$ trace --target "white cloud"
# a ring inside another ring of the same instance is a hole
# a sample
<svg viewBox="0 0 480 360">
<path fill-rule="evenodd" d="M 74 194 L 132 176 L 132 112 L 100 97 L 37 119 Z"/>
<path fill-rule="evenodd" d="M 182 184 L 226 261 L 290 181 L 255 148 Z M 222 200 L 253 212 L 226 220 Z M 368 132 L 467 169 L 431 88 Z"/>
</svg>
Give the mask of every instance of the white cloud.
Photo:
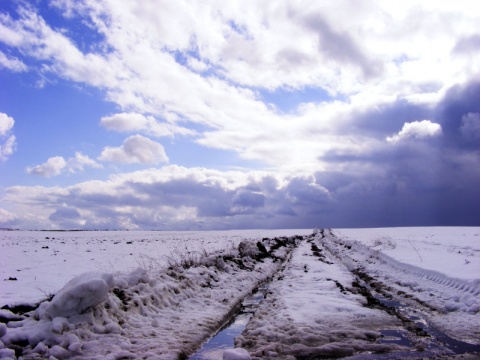
<svg viewBox="0 0 480 360">
<path fill-rule="evenodd" d="M 6 140 L 0 143 L 0 161 L 4 161 L 8 159 L 13 153 L 16 149 L 16 136 L 12 135 L 8 137 L 7 136 Z"/>
<path fill-rule="evenodd" d="M 442 133 L 442 128 L 440 124 L 434 123 L 429 120 L 423 120 L 421 121 L 416 121 L 409 123 L 405 123 L 402 128 L 397 134 L 387 138 L 387 142 L 396 142 L 400 141 L 404 139 L 419 139 L 433 137 L 439 137 Z"/>
<path fill-rule="evenodd" d="M 15 123 L 13 118 L 4 113 L 0 113 L 0 137 L 5 137 L 12 129 Z"/>
<path fill-rule="evenodd" d="M 67 163 L 63 157 L 59 156 L 49 158 L 45 163 L 31 167 L 27 167 L 27 172 L 30 174 L 36 175 L 44 177 L 50 177 L 59 175 L 62 171 L 67 165 Z"/>
<path fill-rule="evenodd" d="M 74 173 L 83 172 L 85 167 L 102 168 L 102 165 L 97 163 L 96 161 L 83 154 L 80 152 L 76 152 L 74 157 L 66 160 L 61 156 L 57 156 L 49 158 L 46 162 L 38 165 L 26 168 L 29 174 L 45 177 L 50 177 L 57 176 L 65 172 Z"/>
<path fill-rule="evenodd" d="M 2 17 L 0 34 L 5 34 L 5 43 L 40 61 L 45 75 L 53 75 L 105 89 L 108 100 L 115 102 L 124 112 L 101 118 L 101 124 L 110 130 L 141 133 L 151 136 L 196 135 L 199 144 L 213 148 L 232 150 L 247 159 L 259 160 L 272 167 L 293 171 L 323 169 L 328 165 L 320 160 L 328 152 L 364 149 L 372 146 L 377 140 L 368 136 L 354 138 L 345 131 L 355 127 L 355 115 L 370 108 L 380 108 L 395 101 L 434 105 L 450 85 L 465 83 L 480 71 L 480 58 L 462 55 L 450 56 L 459 39 L 467 38 L 478 32 L 479 9 L 447 3 L 405 1 L 400 5 L 395 2 L 309 2 L 278 1 L 273 7 L 262 2 L 177 1 L 162 4 L 162 11 L 156 11 L 156 2 L 144 1 L 140 7 L 136 1 L 111 2 L 57 0 L 53 4 L 70 19 L 81 20 L 98 32 L 101 41 L 87 50 L 80 50 L 67 33 L 50 27 L 31 7 L 23 8 L 18 19 Z M 339 100 L 304 104 L 291 114 L 280 114 L 262 100 L 260 90 L 290 89 L 293 93 L 306 87 L 321 88 Z M 132 161 L 151 161 L 128 156 L 123 148 L 107 148 L 101 156 Z"/>
<path fill-rule="evenodd" d="M 164 163 L 168 162 L 168 158 L 162 145 L 143 136 L 139 135 L 134 135 L 127 138 L 123 143 L 121 147 L 106 147 L 102 152 L 98 159 L 101 161 L 115 162 L 120 163 L 132 163 L 153 164 Z"/>
<path fill-rule="evenodd" d="M 0 161 L 6 161 L 13 153 L 16 149 L 16 137 L 12 134 L 12 130 L 15 122 L 13 118 L 4 113 L 0 113 Z"/>
<path fill-rule="evenodd" d="M 97 168 L 102 168 L 102 165 L 98 163 L 94 160 L 85 155 L 80 152 L 76 152 L 74 158 L 69 158 L 67 164 L 68 171 L 72 173 L 81 172 L 83 172 L 85 167 Z"/>
<path fill-rule="evenodd" d="M 10 58 L 1 51 L 0 52 L 0 68 L 2 67 L 10 70 L 14 72 L 22 72 L 27 71 L 27 66 L 20 60 L 14 57 L 10 57 Z"/>
<path fill-rule="evenodd" d="M 60 74 L 69 79 L 76 81 L 86 82 L 95 86 L 101 86 L 110 80 L 112 73 L 111 68 L 108 63 L 109 59 L 105 58 L 101 55 L 92 53 L 84 54 L 79 50 L 71 40 L 60 31 L 56 31 L 49 26 L 42 17 L 37 14 L 31 7 L 19 7 L 19 12 L 20 18 L 15 20 L 7 16 L 0 17 L 0 33 L 5 35 L 3 41 L 9 45 L 19 47 L 23 53 L 45 62 L 44 66 L 44 70 Z"/>
<path fill-rule="evenodd" d="M 101 118 L 100 124 L 110 130 L 121 132 L 135 132 L 142 131 L 153 136 L 160 137 L 167 136 L 171 137 L 176 134 L 185 135 L 193 135 L 195 132 L 189 129 L 158 121 L 152 116 L 147 116 L 137 113 L 119 113 L 110 116 L 106 116 Z"/>
</svg>

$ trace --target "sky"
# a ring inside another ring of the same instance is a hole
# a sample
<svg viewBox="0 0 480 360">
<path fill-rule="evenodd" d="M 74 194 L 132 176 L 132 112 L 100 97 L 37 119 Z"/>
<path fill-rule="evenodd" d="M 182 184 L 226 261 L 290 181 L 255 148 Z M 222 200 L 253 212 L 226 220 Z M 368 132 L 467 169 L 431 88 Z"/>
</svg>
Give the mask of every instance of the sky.
<svg viewBox="0 0 480 360">
<path fill-rule="evenodd" d="M 265 1 L 60 0 L 42 1 L 0 0 L 0 227 L 20 229 L 110 229 L 183 230 L 269 228 L 432 226 L 480 226 L 480 6 L 472 1 Z"/>
</svg>

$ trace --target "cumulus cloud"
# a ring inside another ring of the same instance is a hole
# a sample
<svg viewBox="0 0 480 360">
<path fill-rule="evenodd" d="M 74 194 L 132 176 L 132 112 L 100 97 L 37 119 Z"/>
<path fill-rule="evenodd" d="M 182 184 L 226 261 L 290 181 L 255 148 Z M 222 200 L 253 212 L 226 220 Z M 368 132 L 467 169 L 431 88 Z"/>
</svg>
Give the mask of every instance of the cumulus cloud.
<svg viewBox="0 0 480 360">
<path fill-rule="evenodd" d="M 0 161 L 5 161 L 12 155 L 16 148 L 16 138 L 14 134 L 12 134 L 12 130 L 15 122 L 13 118 L 4 113 L 0 113 Z"/>
<path fill-rule="evenodd" d="M 80 152 L 76 152 L 74 157 L 73 158 L 69 158 L 67 162 L 67 167 L 68 171 L 72 173 L 83 172 L 85 168 L 85 167 L 98 168 L 96 169 L 102 168 L 102 165 L 98 163 L 94 160 L 85 155 Z"/>
<path fill-rule="evenodd" d="M 141 135 L 134 135 L 127 138 L 120 147 L 105 147 L 98 159 L 102 161 L 122 163 L 133 163 L 152 164 L 165 163 L 169 160 L 162 145 L 147 138 Z"/>
<path fill-rule="evenodd" d="M 57 156 L 49 158 L 46 162 L 38 165 L 26 168 L 29 174 L 50 178 L 49 177 L 57 176 L 65 172 L 74 173 L 83 172 L 85 167 L 99 168 L 103 167 L 92 159 L 85 155 L 80 152 L 76 152 L 74 157 L 66 160 L 61 156 Z"/>
<path fill-rule="evenodd" d="M 83 228 L 121 228 L 127 224 L 133 228 L 158 228 L 183 229 L 187 226 L 197 228 L 250 227 L 254 225 L 258 227 L 275 226 L 273 214 L 287 220 L 295 216 L 294 207 L 304 214 L 303 205 L 289 198 L 287 186 L 290 180 L 268 172 L 246 172 L 231 171 L 225 172 L 200 168 L 187 168 L 175 166 L 166 167 L 116 175 L 105 181 L 90 181 L 63 188 L 55 187 L 12 187 L 7 189 L 5 200 L 11 200 L 34 207 L 45 206 L 43 210 L 45 224 L 53 222 L 58 227 L 67 226 L 72 227 L 79 226 L 83 220 Z"/>
<path fill-rule="evenodd" d="M 421 121 L 416 121 L 409 123 L 405 123 L 400 131 L 396 134 L 390 137 L 386 137 L 388 142 L 397 142 L 406 139 L 420 139 L 432 137 L 439 137 L 442 133 L 442 128 L 440 124 L 431 122 L 430 120 L 423 120 Z"/>
<path fill-rule="evenodd" d="M 67 165 L 67 163 L 63 157 L 59 156 L 55 156 L 50 158 L 45 162 L 41 164 L 27 168 L 27 173 L 44 177 L 50 177 L 59 175 L 62 171 Z"/>
<path fill-rule="evenodd" d="M 165 167 L 115 175 L 106 180 L 88 181 L 64 187 L 18 186 L 6 188 L 1 200 L 14 206 L 19 226 L 28 226 L 31 214 L 35 214 L 35 225 L 40 228 L 59 227 L 97 229 L 120 229 L 124 228 L 161 229 L 286 228 L 298 228 L 359 226 L 359 227 L 456 224 L 471 225 L 478 223 L 480 215 L 475 211 L 479 194 L 478 183 L 480 172 L 473 166 L 475 158 L 450 165 L 447 161 L 435 161 L 433 170 L 422 165 L 422 160 L 413 164 L 404 159 L 393 172 L 381 175 L 372 173 L 350 176 L 340 173 L 322 173 L 294 176 L 261 171 L 242 172 L 236 171 L 222 171 L 200 168 L 188 168 L 171 165 Z M 452 171 L 447 166 L 454 166 L 457 172 Z M 460 202 L 462 206 L 450 206 Z M 440 206 L 443 202 L 449 206 Z"/>
<path fill-rule="evenodd" d="M 185 135 L 193 135 L 195 132 L 189 129 L 158 121 L 152 116 L 147 116 L 137 113 L 118 113 L 110 116 L 106 116 L 101 118 L 100 124 L 109 130 L 112 130 L 120 132 L 135 132 L 142 131 L 153 136 L 160 137 L 167 136 L 171 137 L 176 134 Z"/>
</svg>

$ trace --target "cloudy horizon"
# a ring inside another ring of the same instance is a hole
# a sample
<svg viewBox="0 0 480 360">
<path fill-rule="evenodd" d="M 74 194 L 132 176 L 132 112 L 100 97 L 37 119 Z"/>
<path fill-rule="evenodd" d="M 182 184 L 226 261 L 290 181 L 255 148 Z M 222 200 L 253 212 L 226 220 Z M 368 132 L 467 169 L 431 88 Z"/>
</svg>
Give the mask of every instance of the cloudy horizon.
<svg viewBox="0 0 480 360">
<path fill-rule="evenodd" d="M 477 55 L 480 43 L 480 8 L 468 1 L 337 2 L 265 1 L 200 2 L 57 0 L 29 3 L 19 0 L 0 4 L 0 227 L 26 229 L 141 229 L 178 230 L 275 228 L 430 226 L 480 226 L 480 59 Z"/>
</svg>

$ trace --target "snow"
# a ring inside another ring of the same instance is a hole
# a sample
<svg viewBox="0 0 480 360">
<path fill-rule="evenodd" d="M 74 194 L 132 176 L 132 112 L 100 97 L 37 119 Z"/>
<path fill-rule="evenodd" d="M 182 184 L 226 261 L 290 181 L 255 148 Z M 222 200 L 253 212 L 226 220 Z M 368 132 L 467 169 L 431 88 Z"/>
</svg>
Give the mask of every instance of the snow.
<svg viewBox="0 0 480 360">
<path fill-rule="evenodd" d="M 55 322 L 59 317 L 67 317 L 78 314 L 82 314 L 88 309 L 102 303 L 106 298 L 108 293 L 113 286 L 113 274 L 104 273 L 89 272 L 78 276 L 68 282 L 53 298 L 48 306 L 45 310 L 45 314 Z"/>
<path fill-rule="evenodd" d="M 480 270 L 480 227 L 419 227 L 415 228 L 407 227 L 405 228 L 346 229 L 333 230 L 335 234 L 340 238 L 347 240 L 356 240 L 402 263 L 418 266 L 423 269 L 433 270 L 454 278 L 473 280 L 479 278 Z"/>
<path fill-rule="evenodd" d="M 1 305 L 9 305 L 0 310 L 0 358 L 51 359 L 177 359 L 190 355 L 227 322 L 253 290 L 265 282 L 270 282 L 267 296 L 258 306 L 241 335 L 235 339 L 235 349 L 222 349 L 224 359 L 292 359 L 297 358 L 374 356 L 384 353 L 395 353 L 399 358 L 417 353 L 426 357 L 455 355 L 446 345 L 451 339 L 471 344 L 470 353 L 479 352 L 480 330 L 478 318 L 480 310 L 480 228 L 471 228 L 413 228 L 320 230 L 312 235 L 312 230 L 263 230 L 212 232 L 0 232 L 2 286 L 0 292 Z M 392 310 L 385 307 L 388 302 L 401 304 Z M 292 235 L 289 240 L 273 238 Z M 48 292 L 55 296 L 44 299 Z M 426 337 L 422 331 L 434 334 Z"/>
<path fill-rule="evenodd" d="M 16 278 L 16 281 L 3 281 L 0 293 L 0 306 L 21 302 L 34 303 L 54 294 L 73 278 L 85 272 L 93 271 L 114 273 L 118 272 L 129 273 L 140 267 L 147 270 L 154 270 L 166 266 L 171 260 L 181 257 L 201 256 L 205 252 L 212 252 L 234 247 L 246 239 L 259 239 L 266 237 L 287 236 L 310 233 L 311 229 L 304 230 L 254 230 L 222 231 L 107 231 L 0 231 L 0 280 Z"/>
</svg>

